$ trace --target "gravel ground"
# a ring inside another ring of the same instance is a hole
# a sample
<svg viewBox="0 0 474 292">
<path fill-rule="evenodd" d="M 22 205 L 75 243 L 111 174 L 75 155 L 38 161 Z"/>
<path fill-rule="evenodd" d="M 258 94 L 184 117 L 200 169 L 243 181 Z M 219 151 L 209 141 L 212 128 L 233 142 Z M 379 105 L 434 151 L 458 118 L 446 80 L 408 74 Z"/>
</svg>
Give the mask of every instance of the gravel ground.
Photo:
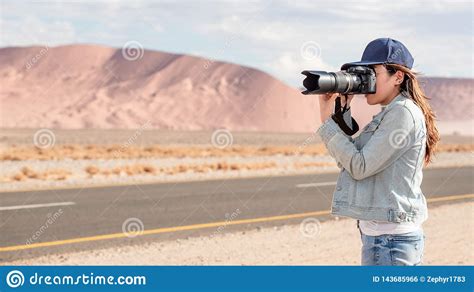
<svg viewBox="0 0 474 292">
<path fill-rule="evenodd" d="M 38 161 L 34 160 L 20 161 L 3 161 L 0 170 L 0 191 L 15 191 L 37 189 L 45 189 L 71 187 L 128 184 L 152 183 L 198 180 L 229 178 L 239 178 L 260 176 L 283 175 L 330 172 L 335 172 L 339 171 L 332 157 L 324 155 L 302 156 L 292 156 L 277 155 L 273 156 L 214 158 L 195 158 L 133 159 L 97 160 L 76 160 Z M 124 173 L 117 175 L 95 175 L 91 177 L 84 169 L 92 165 L 99 168 L 110 169 L 121 166 L 140 164 L 150 165 L 156 168 L 180 165 L 197 165 L 216 162 L 239 163 L 264 163 L 273 162 L 277 167 L 255 170 L 240 169 L 236 170 L 217 170 L 205 173 L 185 172 L 170 175 L 161 173 L 153 174 L 128 175 Z M 22 181 L 12 181 L 10 178 L 21 170 L 25 166 L 40 172 L 53 169 L 63 169 L 72 173 L 65 180 L 51 180 L 29 179 Z M 435 162 L 427 167 L 445 167 L 468 166 L 474 165 L 474 154 L 467 152 L 451 152 L 447 153 L 438 153 Z M 294 163 L 318 163 L 327 164 L 327 166 L 296 167 Z"/>
<path fill-rule="evenodd" d="M 243 232 L 218 233 L 213 236 L 193 237 L 186 239 L 150 243 L 139 245 L 110 248 L 56 255 L 43 256 L 38 258 L 11 262 L 5 265 L 199 265 L 360 265 L 361 237 L 353 219 L 333 220 L 314 224 L 313 228 L 301 228 L 306 219 L 298 225 L 288 225 L 281 227 L 259 228 Z M 428 265 L 474 265 L 474 223 L 473 218 L 474 201 L 429 207 L 429 219 L 423 224 L 426 238 L 423 264 Z M 311 222 L 318 222 L 314 217 Z"/>
</svg>

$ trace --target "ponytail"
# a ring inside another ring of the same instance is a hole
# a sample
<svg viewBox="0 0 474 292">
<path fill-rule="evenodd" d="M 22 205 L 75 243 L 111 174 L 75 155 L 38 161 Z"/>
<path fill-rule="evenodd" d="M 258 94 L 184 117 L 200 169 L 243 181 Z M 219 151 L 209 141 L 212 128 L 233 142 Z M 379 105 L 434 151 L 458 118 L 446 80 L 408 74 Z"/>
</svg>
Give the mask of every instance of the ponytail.
<svg viewBox="0 0 474 292">
<path fill-rule="evenodd" d="M 437 151 L 438 142 L 440 141 L 440 136 L 437 128 L 435 124 L 436 115 L 428 102 L 429 99 L 425 94 L 417 78 L 418 74 L 403 66 L 395 64 L 387 64 L 386 67 L 390 74 L 394 74 L 398 70 L 403 72 L 405 76 L 404 80 L 401 85 L 401 91 L 413 100 L 422 111 L 425 118 L 425 123 L 427 131 L 426 148 L 424 160 L 425 166 L 432 162 L 434 155 Z"/>
</svg>

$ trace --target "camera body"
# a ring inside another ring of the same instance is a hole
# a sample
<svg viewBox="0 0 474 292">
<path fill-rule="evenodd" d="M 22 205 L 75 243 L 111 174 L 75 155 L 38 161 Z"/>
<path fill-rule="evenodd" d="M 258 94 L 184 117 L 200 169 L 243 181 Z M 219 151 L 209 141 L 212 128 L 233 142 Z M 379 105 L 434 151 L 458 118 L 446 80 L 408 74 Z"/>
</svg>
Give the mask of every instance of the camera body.
<svg viewBox="0 0 474 292">
<path fill-rule="evenodd" d="M 340 94 L 370 94 L 376 92 L 376 77 L 374 69 L 367 66 L 354 66 L 338 72 L 314 71 L 305 70 L 301 73 L 306 76 L 303 82 L 303 86 L 307 89 L 301 93 L 306 95 L 311 94 L 342 93 Z"/>
</svg>

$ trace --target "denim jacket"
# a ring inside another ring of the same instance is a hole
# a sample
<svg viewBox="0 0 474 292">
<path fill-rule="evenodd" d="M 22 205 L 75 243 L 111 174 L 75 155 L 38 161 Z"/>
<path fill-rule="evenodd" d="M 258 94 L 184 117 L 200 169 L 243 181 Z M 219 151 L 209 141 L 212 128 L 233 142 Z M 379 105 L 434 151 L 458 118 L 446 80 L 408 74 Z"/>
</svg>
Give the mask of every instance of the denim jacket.
<svg viewBox="0 0 474 292">
<path fill-rule="evenodd" d="M 409 222 L 419 223 L 425 220 L 428 216 L 426 201 L 421 188 L 426 139 L 426 129 L 424 116 L 420 108 L 409 97 L 399 94 L 375 116 L 371 122 L 354 139 L 344 133 L 334 121 L 330 118 L 323 123 L 317 131 L 332 157 L 336 160 L 338 166 L 341 170 L 337 182 L 332 201 L 332 214 L 363 220 L 372 220 L 390 222 Z M 350 121 L 350 110 L 344 117 L 346 121 Z"/>
</svg>

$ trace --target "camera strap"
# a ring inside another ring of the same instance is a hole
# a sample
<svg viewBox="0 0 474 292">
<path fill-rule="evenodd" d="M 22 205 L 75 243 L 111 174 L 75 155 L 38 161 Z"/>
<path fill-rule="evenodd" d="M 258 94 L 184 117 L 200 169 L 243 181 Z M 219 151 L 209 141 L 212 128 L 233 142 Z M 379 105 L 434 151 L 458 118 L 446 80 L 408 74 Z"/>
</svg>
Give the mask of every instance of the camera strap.
<svg viewBox="0 0 474 292">
<path fill-rule="evenodd" d="M 342 106 L 341 108 L 341 101 L 340 96 L 338 96 L 335 101 L 335 110 L 333 116 L 332 114 L 332 119 L 338 124 L 342 131 L 348 135 L 352 136 L 353 135 L 359 130 L 359 126 L 355 119 L 351 117 L 352 121 L 352 129 L 347 125 L 344 119 L 343 114 L 349 109 L 347 106 L 347 101 L 343 108 Z M 346 102 L 347 100 L 347 94 L 346 96 Z"/>
</svg>

